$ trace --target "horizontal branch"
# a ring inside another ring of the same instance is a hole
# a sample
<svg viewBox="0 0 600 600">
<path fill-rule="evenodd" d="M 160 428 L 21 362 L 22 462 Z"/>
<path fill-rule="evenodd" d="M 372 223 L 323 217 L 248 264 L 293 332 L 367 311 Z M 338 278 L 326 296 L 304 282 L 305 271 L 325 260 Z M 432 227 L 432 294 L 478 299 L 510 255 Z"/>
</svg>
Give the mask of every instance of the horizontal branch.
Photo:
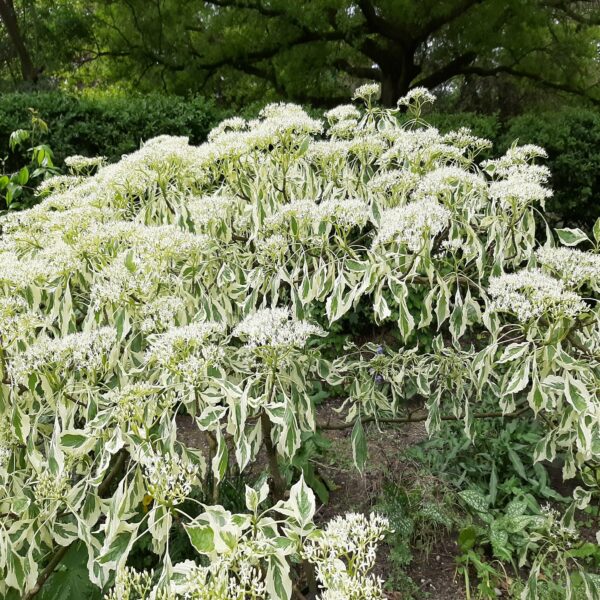
<svg viewBox="0 0 600 600">
<path fill-rule="evenodd" d="M 429 414 L 426 412 L 422 412 L 415 415 L 409 415 L 408 417 L 392 418 L 380 418 L 370 417 L 360 420 L 364 424 L 372 422 L 386 424 L 406 424 L 427 421 Z M 471 417 L 475 419 L 507 418 L 508 419 L 515 418 L 520 416 L 529 410 L 529 406 L 525 405 L 520 409 L 511 413 L 505 413 L 498 411 L 476 413 Z M 330 423 L 329 421 L 325 423 L 317 423 L 317 428 L 324 430 L 342 430 L 354 427 L 356 420 L 348 423 Z M 453 415 L 446 415 L 439 418 L 444 421 L 461 421 L 463 417 L 457 417 Z"/>
<path fill-rule="evenodd" d="M 600 99 L 595 98 L 590 96 L 580 89 L 575 88 L 565 83 L 553 82 L 548 80 L 539 74 L 524 72 L 507 65 L 499 65 L 495 67 L 486 68 L 473 65 L 463 69 L 457 74 L 466 75 L 470 74 L 483 77 L 493 76 L 503 73 L 519 78 L 527 79 L 539 83 L 544 86 L 549 88 L 584 97 L 596 105 L 600 105 Z"/>
<path fill-rule="evenodd" d="M 338 59 L 334 61 L 333 66 L 338 69 L 342 70 L 350 75 L 361 78 L 372 80 L 380 81 L 382 77 L 382 73 L 380 69 L 375 67 L 366 67 L 353 65 L 345 59 Z"/>
</svg>

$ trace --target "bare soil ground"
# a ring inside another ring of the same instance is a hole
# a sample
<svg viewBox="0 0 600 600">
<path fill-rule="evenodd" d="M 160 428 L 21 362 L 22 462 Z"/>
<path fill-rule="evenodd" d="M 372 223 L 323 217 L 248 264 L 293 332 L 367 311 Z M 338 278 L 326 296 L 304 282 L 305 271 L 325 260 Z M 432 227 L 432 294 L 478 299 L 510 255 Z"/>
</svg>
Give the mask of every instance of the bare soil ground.
<svg viewBox="0 0 600 600">
<path fill-rule="evenodd" d="M 366 430 L 368 442 L 369 456 L 366 472 L 362 476 L 352 464 L 351 429 L 328 431 L 327 436 L 333 443 L 327 464 L 319 465 L 319 472 L 333 488 L 328 504 L 321 509 L 318 517 L 324 521 L 336 515 L 350 511 L 369 513 L 380 499 L 386 482 L 409 485 L 415 476 L 415 464 L 403 456 L 405 450 L 427 438 L 424 423 L 411 423 L 399 427 L 380 429 L 373 425 Z M 406 573 L 418 588 L 411 596 L 417 600 L 463 600 L 465 596 L 461 580 L 456 574 L 456 535 L 439 537 L 427 553 L 412 549 L 413 559 Z M 392 567 L 388 559 L 389 549 L 384 543 L 378 553 L 377 573 L 385 580 L 389 580 Z M 319 410 L 321 418 L 339 421 L 333 410 L 335 403 L 328 403 Z M 388 599 L 401 600 L 411 597 L 407 591 L 398 590 L 387 592 Z"/>
<path fill-rule="evenodd" d="M 330 450 L 316 466 L 319 473 L 331 490 L 329 502 L 318 509 L 317 520 L 323 523 L 336 515 L 348 512 L 370 513 L 379 501 L 386 483 L 393 482 L 398 485 L 409 484 L 415 478 L 415 465 L 403 455 L 406 449 L 426 439 L 427 435 L 423 423 L 412 423 L 400 427 L 380 429 L 371 424 L 366 430 L 369 452 L 368 468 L 362 476 L 352 464 L 351 429 L 327 431 L 327 437 L 332 443 Z M 456 535 L 444 535 L 437 538 L 427 553 L 412 549 L 413 559 L 406 572 L 414 584 L 411 591 L 399 589 L 387 592 L 387 597 L 392 600 L 406 600 L 410 598 L 417 600 L 464 600 L 465 596 L 461 580 L 456 574 Z M 179 439 L 189 446 L 208 450 L 206 435 L 199 431 L 192 418 L 188 416 L 179 416 L 177 422 Z M 377 573 L 385 580 L 389 580 L 394 566 L 389 561 L 389 547 L 383 543 L 378 552 Z M 339 416 L 335 413 L 336 401 L 330 401 L 319 407 L 319 420 L 339 422 Z M 265 468 L 266 460 L 260 455 L 251 470 L 257 472 Z"/>
</svg>

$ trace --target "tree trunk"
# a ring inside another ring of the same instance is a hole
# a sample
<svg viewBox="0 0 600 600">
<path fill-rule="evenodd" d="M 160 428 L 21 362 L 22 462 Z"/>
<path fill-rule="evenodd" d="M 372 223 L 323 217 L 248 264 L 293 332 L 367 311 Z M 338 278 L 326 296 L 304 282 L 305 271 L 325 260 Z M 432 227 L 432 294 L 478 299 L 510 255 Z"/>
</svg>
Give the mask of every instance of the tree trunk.
<svg viewBox="0 0 600 600">
<path fill-rule="evenodd" d="M 38 73 L 34 66 L 30 55 L 20 30 L 16 14 L 12 0 L 0 0 L 0 18 L 4 24 L 20 62 L 22 76 L 24 81 L 35 83 L 38 78 Z"/>
<path fill-rule="evenodd" d="M 398 99 L 408 92 L 409 87 L 405 80 L 397 73 L 392 72 L 388 73 L 382 71 L 381 86 L 381 102 L 384 107 L 395 107 Z"/>
<path fill-rule="evenodd" d="M 403 96 L 410 90 L 412 81 L 419 75 L 420 67 L 416 64 L 414 59 L 416 48 L 411 45 L 406 47 L 394 46 L 390 46 L 387 53 L 389 58 L 378 62 L 381 72 L 381 103 L 386 107 L 396 107 L 398 99 Z"/>
</svg>

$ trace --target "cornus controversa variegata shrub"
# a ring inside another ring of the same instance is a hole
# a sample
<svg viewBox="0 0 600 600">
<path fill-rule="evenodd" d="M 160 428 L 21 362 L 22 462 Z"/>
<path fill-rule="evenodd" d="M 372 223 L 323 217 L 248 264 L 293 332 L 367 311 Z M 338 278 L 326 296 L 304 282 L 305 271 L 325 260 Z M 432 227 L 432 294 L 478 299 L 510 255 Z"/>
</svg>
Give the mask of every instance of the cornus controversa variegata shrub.
<svg viewBox="0 0 600 600">
<path fill-rule="evenodd" d="M 462 130 L 443 135 L 422 120 L 421 107 L 434 98 L 424 90 L 414 90 L 399 103 L 412 117 L 401 127 L 394 111 L 375 106 L 376 85 L 357 89 L 361 106 L 341 106 L 326 113 L 326 122 L 312 119 L 297 105 L 269 105 L 254 122 L 233 117 L 213 130 L 206 145 L 191 147 L 185 138 L 157 137 L 113 165 L 76 157 L 69 162 L 72 174 L 44 182 L 43 201 L 33 209 L 1 218 L 0 265 L 1 396 L 0 401 L 0 594 L 15 589 L 26 599 L 34 596 L 73 543 L 87 548 L 89 578 L 112 598 L 290 598 L 307 588 L 323 599 L 382 598 L 382 583 L 372 574 L 376 546 L 389 526 L 379 516 L 348 515 L 315 525 L 315 497 L 302 476 L 288 491 L 291 460 L 314 431 L 349 427 L 356 466 L 362 470 L 367 459 L 365 424 L 411 421 L 407 401 L 424 400 L 428 431 L 435 434 L 443 419 L 463 419 L 466 436 L 473 436 L 473 420 L 490 416 L 477 406 L 495 398 L 498 414 L 543 422 L 547 433 L 535 449 L 535 461 L 563 458 L 565 478 L 579 476 L 573 507 L 564 517 L 567 528 L 576 506 L 583 507 L 599 492 L 600 329 L 596 299 L 600 290 L 600 222 L 591 241 L 580 230 L 549 231 L 543 217 L 548 170 L 536 162 L 545 152 L 536 146 L 513 147 L 499 159 L 477 160 L 490 143 Z M 397 330 L 405 342 L 398 351 L 368 344 L 347 347 L 339 357 L 327 361 L 318 350 L 327 342 L 323 310 L 330 324 L 356 309 L 359 302 L 371 306 L 375 320 Z M 217 504 L 219 486 L 231 472 L 246 472 L 257 459 L 268 466 L 270 483 L 246 489 L 247 513 L 233 514 Z M 337 422 L 321 422 L 309 391 L 322 379 L 343 389 L 346 399 Z M 133 545 L 145 535 L 160 558 L 161 570 L 139 574 L 126 566 Z M 169 532 L 182 523 L 199 558 L 174 565 L 169 553 Z M 181 417 L 191 414 L 200 444 L 181 434 Z M 419 349 L 414 332 L 421 328 L 433 336 L 432 351 Z M 408 308 L 413 293 L 423 297 L 420 313 Z M 532 540 L 522 562 L 541 546 Z"/>
</svg>

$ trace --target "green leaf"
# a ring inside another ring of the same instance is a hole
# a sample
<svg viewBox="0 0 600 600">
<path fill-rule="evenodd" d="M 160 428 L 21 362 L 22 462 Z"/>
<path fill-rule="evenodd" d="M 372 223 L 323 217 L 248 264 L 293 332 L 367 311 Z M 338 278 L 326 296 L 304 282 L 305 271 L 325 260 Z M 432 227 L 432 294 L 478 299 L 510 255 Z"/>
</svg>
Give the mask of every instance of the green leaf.
<svg viewBox="0 0 600 600">
<path fill-rule="evenodd" d="M 470 507 L 481 513 L 488 513 L 488 500 L 479 491 L 473 490 L 464 490 L 459 493 L 460 498 Z"/>
<path fill-rule="evenodd" d="M 461 552 L 465 553 L 472 549 L 476 542 L 477 536 L 477 532 L 474 526 L 469 526 L 462 529 L 459 534 L 458 539 L 458 545 Z"/>
<path fill-rule="evenodd" d="M 96 438 L 93 436 L 82 431 L 71 430 L 73 431 L 64 431 L 60 436 L 60 444 L 61 448 L 74 455 L 81 455 L 90 451 L 94 446 L 96 442 Z"/>
<path fill-rule="evenodd" d="M 366 438 L 360 417 L 356 419 L 351 435 L 352 450 L 354 463 L 358 470 L 363 473 L 368 455 L 368 452 Z"/>
<path fill-rule="evenodd" d="M 562 243 L 567 246 L 574 246 L 579 244 L 585 241 L 589 241 L 588 236 L 581 230 L 577 228 L 573 229 L 569 228 L 564 228 L 562 229 L 557 229 L 555 230 L 561 242 Z"/>
<path fill-rule="evenodd" d="M 290 492 L 289 505 L 292 510 L 295 517 L 302 527 L 312 523 L 316 508 L 315 497 L 313 491 L 306 485 L 303 474 L 298 481 L 291 489 Z"/>
<path fill-rule="evenodd" d="M 185 527 L 186 533 L 187 533 L 191 543 L 198 552 L 202 554 L 210 554 L 215 549 L 214 538 L 214 531 L 209 525 L 203 526 L 190 525 Z"/>
<path fill-rule="evenodd" d="M 292 582 L 289 573 L 289 566 L 284 557 L 274 555 L 268 557 L 267 568 L 266 584 L 269 597 L 275 600 L 290 600 L 292 596 Z"/>
<path fill-rule="evenodd" d="M 493 525 L 490 532 L 490 541 L 494 555 L 498 558 L 505 560 L 510 561 L 512 557 L 510 552 L 506 546 L 508 542 L 508 534 L 505 530 Z"/>
<path fill-rule="evenodd" d="M 586 410 L 591 400 L 590 394 L 584 384 L 567 374 L 565 378 L 565 398 L 577 411 L 582 412 Z"/>
<path fill-rule="evenodd" d="M 218 481 L 222 481 L 226 473 L 229 462 L 229 450 L 225 439 L 220 429 L 217 429 L 217 450 L 211 464 L 213 474 Z"/>
<path fill-rule="evenodd" d="M 502 393 L 503 396 L 520 392 L 528 385 L 529 381 L 530 368 L 532 361 L 531 359 L 527 359 L 515 368 L 510 371 L 509 373 L 511 377 Z"/>
<path fill-rule="evenodd" d="M 100 600 L 103 596 L 102 591 L 90 581 L 87 566 L 88 555 L 85 546 L 80 543 L 73 546 L 67 554 L 67 558 L 60 569 L 55 571 L 42 588 L 39 594 L 39 600 L 79 600 L 84 598 L 87 600 Z M 78 562 L 69 558 L 72 554 L 77 556 Z"/>
<path fill-rule="evenodd" d="M 22 167 L 18 173 L 17 178 L 17 182 L 22 186 L 26 185 L 29 180 L 29 172 L 28 168 L 26 166 Z"/>
<path fill-rule="evenodd" d="M 120 530 L 110 540 L 106 540 L 101 553 L 97 560 L 100 565 L 106 568 L 113 569 L 119 564 L 124 563 L 134 542 L 139 523 L 128 523 L 122 521 L 119 526 Z"/>
<path fill-rule="evenodd" d="M 530 342 L 522 342 L 520 343 L 512 343 L 507 346 L 504 350 L 503 354 L 498 361 L 498 364 L 502 364 L 513 361 L 524 356 L 527 352 L 530 346 Z"/>
</svg>

